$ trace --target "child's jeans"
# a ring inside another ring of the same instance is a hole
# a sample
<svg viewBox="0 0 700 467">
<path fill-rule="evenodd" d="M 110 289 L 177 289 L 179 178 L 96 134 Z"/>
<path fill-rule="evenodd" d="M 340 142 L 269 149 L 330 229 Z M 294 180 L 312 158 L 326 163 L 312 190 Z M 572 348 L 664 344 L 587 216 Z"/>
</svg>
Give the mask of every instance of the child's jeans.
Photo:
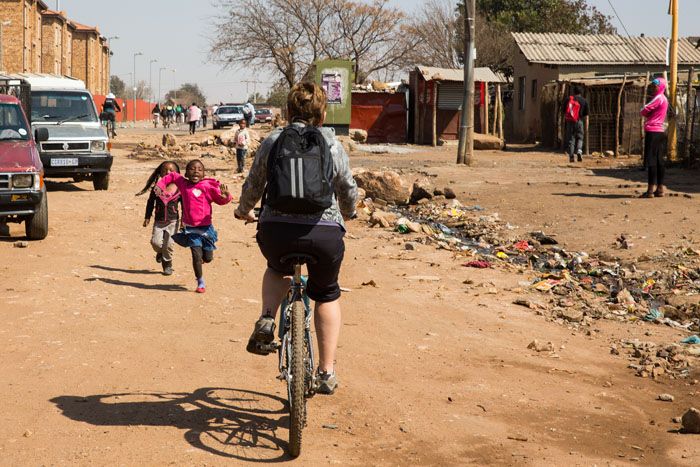
<svg viewBox="0 0 700 467">
<path fill-rule="evenodd" d="M 168 262 L 172 261 L 173 246 L 174 242 L 172 237 L 178 230 L 178 221 L 171 221 L 173 222 L 165 223 L 155 222 L 153 226 L 152 238 L 151 239 L 151 244 L 155 252 L 161 254 L 163 261 Z"/>
<path fill-rule="evenodd" d="M 245 160 L 247 156 L 248 150 L 248 149 L 237 148 L 236 150 L 237 164 L 238 166 L 237 171 L 238 173 L 242 173 L 245 167 Z"/>
</svg>

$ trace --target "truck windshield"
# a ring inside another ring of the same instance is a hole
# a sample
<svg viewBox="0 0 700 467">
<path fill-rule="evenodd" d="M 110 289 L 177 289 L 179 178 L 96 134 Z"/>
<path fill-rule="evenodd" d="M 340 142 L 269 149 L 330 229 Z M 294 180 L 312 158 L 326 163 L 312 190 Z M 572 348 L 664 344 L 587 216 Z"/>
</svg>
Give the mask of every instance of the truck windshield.
<svg viewBox="0 0 700 467">
<path fill-rule="evenodd" d="M 20 109 L 19 105 L 13 104 L 0 104 L 0 140 L 29 140 L 29 130 L 25 119 Z"/>
<path fill-rule="evenodd" d="M 31 93 L 32 98 L 31 119 L 33 123 L 70 121 L 73 122 L 98 122 L 92 99 L 89 93 L 77 91 L 35 91 Z"/>
</svg>

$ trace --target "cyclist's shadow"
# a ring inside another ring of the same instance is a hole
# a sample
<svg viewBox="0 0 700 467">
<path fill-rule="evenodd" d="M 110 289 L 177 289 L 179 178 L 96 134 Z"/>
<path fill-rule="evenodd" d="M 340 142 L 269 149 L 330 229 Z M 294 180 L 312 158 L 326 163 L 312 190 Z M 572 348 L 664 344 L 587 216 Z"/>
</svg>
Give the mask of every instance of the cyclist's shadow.
<svg viewBox="0 0 700 467">
<path fill-rule="evenodd" d="M 157 426 L 170 426 L 186 430 L 185 440 L 193 446 L 216 455 L 253 462 L 277 462 L 291 459 L 287 453 L 286 433 L 278 437 L 278 431 L 287 431 L 289 420 L 285 400 L 279 397 L 258 392 L 237 389 L 215 388 L 202 388 L 190 393 L 131 393 L 84 396 L 61 396 L 51 399 L 69 419 L 99 426 L 127 426 L 134 425 Z"/>
</svg>

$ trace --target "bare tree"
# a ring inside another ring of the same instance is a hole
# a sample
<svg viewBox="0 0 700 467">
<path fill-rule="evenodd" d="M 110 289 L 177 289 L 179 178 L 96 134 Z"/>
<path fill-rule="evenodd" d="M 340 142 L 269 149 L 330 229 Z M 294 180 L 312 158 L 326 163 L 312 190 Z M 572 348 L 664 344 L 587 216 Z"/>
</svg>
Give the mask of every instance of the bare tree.
<svg viewBox="0 0 700 467">
<path fill-rule="evenodd" d="M 460 68 L 460 57 L 458 52 L 460 48 L 456 42 L 458 38 L 458 18 L 455 0 L 428 0 L 419 13 L 408 25 L 408 32 L 414 36 L 416 44 L 412 51 L 411 56 L 415 64 L 447 68 Z"/>
<path fill-rule="evenodd" d="M 355 61 L 357 82 L 375 72 L 400 68 L 404 66 L 412 45 L 412 37 L 403 33 L 405 18 L 399 10 L 387 6 L 387 0 L 374 0 L 370 5 L 346 0 L 249 0 L 244 8 L 235 0 L 220 0 L 220 7 L 227 13 L 215 21 L 215 34 L 211 41 L 210 58 L 226 67 L 241 65 L 251 68 L 272 69 L 281 75 L 289 87 L 303 78 L 311 78 L 315 62 L 320 59 L 349 59 Z"/>
<path fill-rule="evenodd" d="M 335 0 L 334 5 L 337 18 L 342 37 L 338 44 L 337 54 L 341 56 L 346 56 L 355 63 L 355 82 L 360 83 L 366 81 L 367 77 L 378 71 L 386 70 L 391 71 L 405 67 L 409 59 L 411 51 L 416 43 L 416 38 L 406 33 L 405 15 L 398 9 L 387 6 L 388 0 L 375 0 L 371 3 L 367 4 L 344 0 Z"/>
</svg>

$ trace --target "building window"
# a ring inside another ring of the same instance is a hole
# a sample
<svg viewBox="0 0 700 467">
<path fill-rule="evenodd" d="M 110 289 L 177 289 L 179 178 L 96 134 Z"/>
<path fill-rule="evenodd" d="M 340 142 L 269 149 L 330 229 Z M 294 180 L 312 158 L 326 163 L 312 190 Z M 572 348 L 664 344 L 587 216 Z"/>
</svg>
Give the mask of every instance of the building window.
<svg viewBox="0 0 700 467">
<path fill-rule="evenodd" d="M 536 79 L 532 81 L 531 96 L 532 100 L 536 100 L 537 99 L 538 89 L 538 82 Z"/>
<path fill-rule="evenodd" d="M 523 110 L 525 110 L 525 86 L 526 80 L 524 76 L 518 78 L 518 109 L 522 111 Z"/>
</svg>

